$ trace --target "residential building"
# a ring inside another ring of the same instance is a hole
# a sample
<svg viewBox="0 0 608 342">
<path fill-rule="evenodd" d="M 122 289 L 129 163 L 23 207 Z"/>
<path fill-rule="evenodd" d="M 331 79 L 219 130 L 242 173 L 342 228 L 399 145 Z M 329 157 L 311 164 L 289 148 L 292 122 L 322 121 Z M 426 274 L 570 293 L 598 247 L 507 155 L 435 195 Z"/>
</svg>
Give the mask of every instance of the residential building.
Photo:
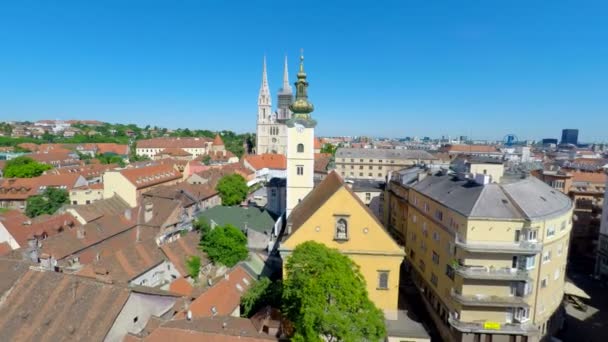
<svg viewBox="0 0 608 342">
<path fill-rule="evenodd" d="M 118 195 L 132 207 L 136 207 L 141 194 L 154 188 L 161 185 L 171 185 L 181 181 L 181 174 L 170 165 L 164 164 L 156 165 L 105 172 L 103 176 L 104 190 L 104 198 L 109 198 Z"/>
<path fill-rule="evenodd" d="M 452 158 L 457 155 L 464 154 L 472 156 L 485 157 L 489 157 L 502 158 L 503 153 L 498 150 L 495 146 L 488 145 L 468 144 L 449 144 L 442 146 L 439 150 L 439 152 L 447 153 Z"/>
<path fill-rule="evenodd" d="M 247 181 L 247 185 L 250 186 L 256 183 L 255 173 L 240 163 L 233 163 L 220 166 L 210 166 L 205 167 L 200 171 L 196 171 L 186 178 L 186 182 L 193 184 L 206 184 L 211 187 L 215 188 L 220 179 L 226 175 L 235 174 L 235 173 L 240 175 Z M 192 166 L 192 163 L 187 164 Z"/>
<path fill-rule="evenodd" d="M 40 241 L 69 229 L 79 226 L 78 221 L 71 215 L 67 213 L 52 215 L 42 215 L 33 219 L 16 210 L 12 210 L 0 215 L 0 243 L 7 243 L 12 250 L 26 247 L 31 240 Z"/>
<path fill-rule="evenodd" d="M 283 85 L 278 94 L 278 107 L 275 113 L 272 112 L 272 102 L 267 77 L 266 60 L 264 56 L 263 66 L 262 81 L 258 97 L 258 108 L 256 134 L 256 154 L 263 154 L 267 153 L 278 154 L 286 154 L 287 148 L 287 128 L 286 123 L 291 117 L 292 113 L 290 106 L 293 101 L 293 95 L 289 80 L 288 74 L 287 59 L 285 59 L 283 78 Z"/>
<path fill-rule="evenodd" d="M 189 138 L 185 137 L 167 138 L 157 138 L 142 140 L 138 140 L 136 144 L 136 155 L 141 156 L 145 156 L 152 159 L 162 151 L 168 148 L 172 148 L 181 149 L 190 154 L 194 158 L 208 153 L 212 149 L 213 141 L 212 139 L 201 137 Z"/>
<path fill-rule="evenodd" d="M 67 206 L 65 211 L 76 218 L 79 223 L 84 225 L 85 224 L 96 220 L 104 216 L 112 216 L 122 214 L 131 209 L 128 203 L 117 196 L 97 201 L 90 204 L 83 204 Z"/>
<path fill-rule="evenodd" d="M 385 184 L 385 181 L 365 180 L 348 180 L 346 183 L 351 189 L 354 194 L 367 206 L 369 207 L 376 217 L 381 218 L 381 200 L 383 196 Z"/>
<path fill-rule="evenodd" d="M 299 244 L 312 240 L 323 244 L 330 248 L 334 248 L 346 255 L 358 266 L 365 280 L 370 300 L 379 308 L 383 310 L 387 318 L 395 318 L 398 307 L 400 267 L 405 255 L 403 249 L 393 240 L 373 213 L 348 187 L 336 171 L 333 171 L 299 203 L 287 218 L 286 228 L 279 249 L 284 262 Z"/>
<path fill-rule="evenodd" d="M 336 169 L 344 179 L 363 179 L 385 181 L 389 172 L 398 170 L 421 163 L 427 164 L 431 164 L 435 162 L 436 158 L 426 151 L 418 150 L 386 149 L 344 148 L 338 148 L 336 152 L 335 159 Z"/>
<path fill-rule="evenodd" d="M 255 178 L 260 180 L 267 181 L 273 178 L 286 178 L 286 170 L 287 160 L 285 154 L 278 154 L 265 153 L 261 154 L 244 156 L 243 161 L 243 165 L 255 173 Z"/>
<path fill-rule="evenodd" d="M 573 203 L 569 198 L 536 178 L 506 175 L 491 177 L 483 173 L 484 165 L 478 165 L 476 173 L 429 172 L 421 168 L 395 174 L 389 183 L 386 193 L 389 227 L 404 238 L 408 265 L 413 279 L 423 296 L 425 305 L 446 341 L 504 340 L 519 341 L 538 341 L 552 335 L 560 328 L 563 321 L 562 299 L 565 291 L 565 274 L 572 221 Z"/>
<path fill-rule="evenodd" d="M 94 184 L 86 185 L 80 187 L 74 188 L 69 191 L 69 202 L 73 205 L 89 204 L 103 199 L 103 183 L 98 183 Z"/>
<path fill-rule="evenodd" d="M 63 189 L 69 192 L 73 189 L 87 185 L 86 179 L 79 174 L 66 174 L 62 175 L 43 175 L 33 178 L 9 178 L 0 180 L 0 207 L 24 210 L 26 202 L 29 197 L 43 193 L 48 188 L 56 188 Z"/>
<path fill-rule="evenodd" d="M 608 182 L 607 182 L 604 195 L 602 216 L 601 217 L 601 224 L 598 241 L 598 245 L 597 258 L 595 264 L 595 275 L 601 279 L 604 280 L 608 279 Z"/>
</svg>

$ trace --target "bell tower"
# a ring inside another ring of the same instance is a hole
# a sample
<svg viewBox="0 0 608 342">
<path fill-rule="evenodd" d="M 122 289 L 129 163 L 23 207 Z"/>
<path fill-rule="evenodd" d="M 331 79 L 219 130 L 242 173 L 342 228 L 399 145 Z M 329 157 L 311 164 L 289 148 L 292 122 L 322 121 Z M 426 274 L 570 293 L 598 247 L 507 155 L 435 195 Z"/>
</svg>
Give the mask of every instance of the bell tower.
<svg viewBox="0 0 608 342">
<path fill-rule="evenodd" d="M 308 87 L 307 76 L 304 70 L 304 57 L 301 53 L 299 71 L 297 75 L 295 100 L 289 107 L 292 113 L 291 118 L 287 122 L 287 194 L 286 213 L 288 218 L 293 208 L 314 188 L 314 130 L 316 125 L 316 121 L 312 119 L 311 114 L 314 110 L 314 106 L 308 100 L 307 89 Z"/>
</svg>

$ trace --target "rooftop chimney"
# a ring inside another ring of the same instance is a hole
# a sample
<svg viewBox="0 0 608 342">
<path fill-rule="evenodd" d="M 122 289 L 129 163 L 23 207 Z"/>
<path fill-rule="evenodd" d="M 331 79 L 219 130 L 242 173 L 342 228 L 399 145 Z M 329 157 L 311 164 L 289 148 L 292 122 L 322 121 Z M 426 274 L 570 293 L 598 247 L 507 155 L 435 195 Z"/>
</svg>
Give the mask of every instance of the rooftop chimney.
<svg viewBox="0 0 608 342">
<path fill-rule="evenodd" d="M 187 313 L 186 317 L 188 321 L 191 321 L 192 319 L 192 314 L 191 310 L 188 310 Z"/>
<path fill-rule="evenodd" d="M 126 219 L 130 221 L 132 218 L 132 212 L 130 208 L 129 208 L 125 210 L 124 215 Z"/>
<path fill-rule="evenodd" d="M 77 238 L 80 239 L 84 239 L 86 234 L 83 226 L 79 226 L 81 227 L 78 227 L 77 232 Z"/>
<path fill-rule="evenodd" d="M 152 219 L 153 215 L 153 203 L 149 202 L 148 202 L 144 204 L 145 211 L 144 209 L 144 222 L 147 223 Z"/>
</svg>

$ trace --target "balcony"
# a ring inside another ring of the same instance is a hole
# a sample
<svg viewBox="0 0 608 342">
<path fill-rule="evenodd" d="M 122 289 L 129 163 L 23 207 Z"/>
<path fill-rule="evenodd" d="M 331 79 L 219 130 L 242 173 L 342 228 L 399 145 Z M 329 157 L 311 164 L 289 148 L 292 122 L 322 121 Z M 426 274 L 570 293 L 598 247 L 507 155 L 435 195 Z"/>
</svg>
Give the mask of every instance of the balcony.
<svg viewBox="0 0 608 342">
<path fill-rule="evenodd" d="M 456 239 L 456 245 L 461 248 L 469 252 L 478 252 L 482 253 L 487 252 L 494 253 L 517 254 L 538 254 L 542 249 L 542 243 L 534 241 L 504 242 L 482 241 L 467 241 L 457 234 Z"/>
<path fill-rule="evenodd" d="M 455 268 L 457 274 L 466 279 L 491 280 L 525 281 L 530 279 L 527 270 L 522 269 L 504 268 L 498 268 L 457 265 Z"/>
<path fill-rule="evenodd" d="M 457 315 L 451 314 L 448 319 L 451 326 L 460 332 L 469 333 L 507 334 L 528 335 L 535 335 L 539 333 L 539 331 L 536 327 L 529 323 L 504 323 L 486 322 L 482 321 L 478 322 L 464 322 L 455 317 Z"/>
<path fill-rule="evenodd" d="M 529 307 L 525 300 L 525 296 L 506 296 L 484 295 L 479 294 L 473 295 L 463 295 L 452 288 L 451 293 L 452 298 L 459 303 L 466 306 L 489 307 Z"/>
</svg>

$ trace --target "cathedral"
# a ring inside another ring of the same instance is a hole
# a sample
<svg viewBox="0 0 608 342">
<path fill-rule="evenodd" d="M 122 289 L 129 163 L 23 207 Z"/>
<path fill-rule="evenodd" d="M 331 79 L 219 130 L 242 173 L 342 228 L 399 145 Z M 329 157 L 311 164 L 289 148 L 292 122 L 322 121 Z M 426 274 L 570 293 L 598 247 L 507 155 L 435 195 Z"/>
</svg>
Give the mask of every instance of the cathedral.
<svg viewBox="0 0 608 342">
<path fill-rule="evenodd" d="M 283 80 L 283 84 L 278 94 L 278 103 L 277 110 L 273 112 L 272 107 L 272 103 L 267 76 L 266 61 L 264 57 L 262 78 L 262 82 L 258 98 L 258 111 L 256 135 L 256 154 L 272 153 L 287 154 L 287 129 L 286 122 L 291 118 L 292 112 L 289 108 L 294 99 L 292 89 L 289 82 L 287 60 L 285 57 Z"/>
</svg>

